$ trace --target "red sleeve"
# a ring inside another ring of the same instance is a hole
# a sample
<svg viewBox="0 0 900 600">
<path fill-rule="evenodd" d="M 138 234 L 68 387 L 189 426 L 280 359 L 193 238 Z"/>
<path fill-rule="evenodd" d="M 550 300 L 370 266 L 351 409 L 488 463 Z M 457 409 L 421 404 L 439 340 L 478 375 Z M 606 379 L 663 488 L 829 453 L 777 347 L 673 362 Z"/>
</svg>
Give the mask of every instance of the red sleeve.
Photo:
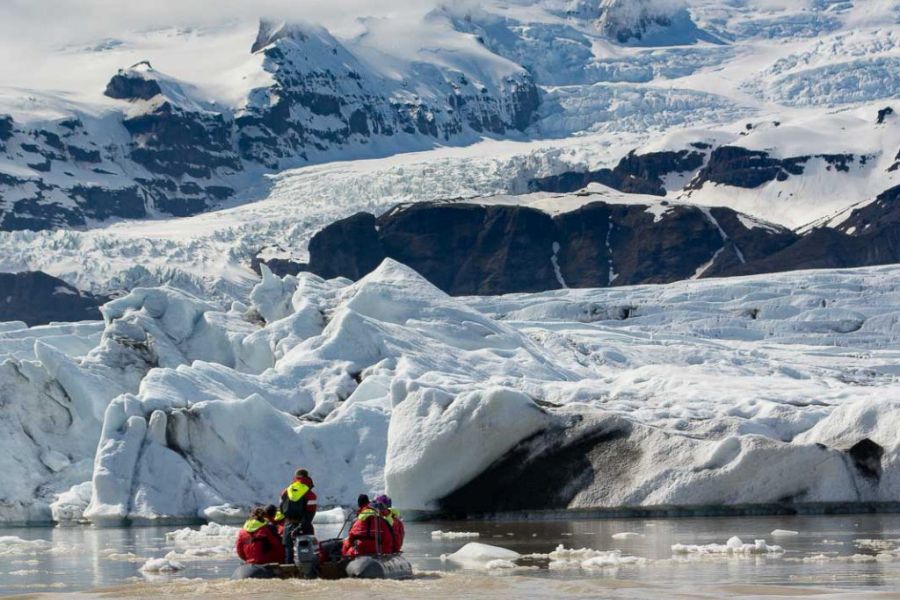
<svg viewBox="0 0 900 600">
<path fill-rule="evenodd" d="M 246 556 L 244 551 L 245 539 L 245 532 L 242 530 L 238 535 L 236 545 L 236 550 L 237 554 L 241 560 L 246 561 Z"/>
</svg>

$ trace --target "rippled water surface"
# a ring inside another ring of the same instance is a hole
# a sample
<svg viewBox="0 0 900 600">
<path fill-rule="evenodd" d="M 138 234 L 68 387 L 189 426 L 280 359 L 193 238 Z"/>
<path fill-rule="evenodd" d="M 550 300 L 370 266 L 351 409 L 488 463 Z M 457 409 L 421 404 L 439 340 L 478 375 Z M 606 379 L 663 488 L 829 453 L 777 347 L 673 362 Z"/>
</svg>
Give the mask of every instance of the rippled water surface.
<svg viewBox="0 0 900 600">
<path fill-rule="evenodd" d="M 164 535 L 178 527 L 101 529 L 87 527 L 0 529 L 1 536 L 48 541 L 39 550 L 0 546 L 0 594 L 76 595 L 80 597 L 279 597 L 312 593 L 317 598 L 429 598 L 441 595 L 462 598 L 669 598 L 783 597 L 900 598 L 900 515 L 862 515 L 858 516 L 757 517 L 528 521 L 481 521 L 408 523 L 406 553 L 419 576 L 411 582 L 232 582 L 227 579 L 239 561 L 232 557 L 179 558 L 186 569 L 171 575 L 144 575 L 139 568 L 148 560 L 178 549 Z M 640 564 L 590 569 L 549 569 L 539 561 L 525 568 L 494 570 L 464 569 L 440 557 L 462 547 L 468 539 L 433 539 L 431 533 L 437 529 L 480 533 L 477 541 L 515 550 L 522 554 L 547 553 L 559 546 L 621 551 L 622 556 L 642 557 Z M 673 556 L 672 544 L 722 544 L 735 534 L 747 543 L 759 538 L 784 547 L 784 554 L 768 556 Z M 340 525 L 318 526 L 319 538 L 334 537 Z M 774 529 L 795 530 L 799 536 L 772 537 Z M 613 538 L 614 533 L 640 534 L 626 539 Z"/>
</svg>

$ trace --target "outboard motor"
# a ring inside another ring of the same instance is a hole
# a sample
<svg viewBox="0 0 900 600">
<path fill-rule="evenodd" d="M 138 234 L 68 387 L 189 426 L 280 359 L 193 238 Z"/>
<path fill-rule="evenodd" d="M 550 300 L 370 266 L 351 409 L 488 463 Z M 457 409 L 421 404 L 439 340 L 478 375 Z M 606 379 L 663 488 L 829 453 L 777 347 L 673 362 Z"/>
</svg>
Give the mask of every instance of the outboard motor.
<svg viewBox="0 0 900 600">
<path fill-rule="evenodd" d="M 300 535 L 295 537 L 294 542 L 294 561 L 300 576 L 308 579 L 318 577 L 319 567 L 318 542 L 314 535 Z"/>
</svg>

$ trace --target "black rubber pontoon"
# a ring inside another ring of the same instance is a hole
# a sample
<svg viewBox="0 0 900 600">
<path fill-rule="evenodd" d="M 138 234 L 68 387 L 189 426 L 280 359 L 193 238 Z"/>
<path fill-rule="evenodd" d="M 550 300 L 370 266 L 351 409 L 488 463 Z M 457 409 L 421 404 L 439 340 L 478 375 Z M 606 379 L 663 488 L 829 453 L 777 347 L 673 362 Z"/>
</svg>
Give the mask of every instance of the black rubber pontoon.
<svg viewBox="0 0 900 600">
<path fill-rule="evenodd" d="M 349 561 L 346 566 L 346 575 L 351 578 L 374 579 L 407 579 L 413 576 L 412 567 L 409 561 L 399 553 L 394 555 L 368 556 L 357 557 Z"/>
</svg>

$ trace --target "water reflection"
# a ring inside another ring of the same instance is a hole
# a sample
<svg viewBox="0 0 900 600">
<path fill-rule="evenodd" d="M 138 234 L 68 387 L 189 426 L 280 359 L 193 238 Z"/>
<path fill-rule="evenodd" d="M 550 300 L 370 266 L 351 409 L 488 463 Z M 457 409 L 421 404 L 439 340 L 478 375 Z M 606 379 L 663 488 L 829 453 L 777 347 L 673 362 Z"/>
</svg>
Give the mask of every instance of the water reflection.
<svg viewBox="0 0 900 600">
<path fill-rule="evenodd" d="M 896 587 L 900 579 L 900 515 L 864 515 L 856 516 L 748 517 L 530 521 L 512 520 L 408 523 L 406 553 L 419 572 L 458 570 L 456 566 L 439 558 L 460 549 L 469 539 L 433 539 L 431 533 L 436 530 L 478 532 L 480 542 L 505 547 L 523 554 L 548 553 L 561 544 L 567 547 L 612 550 L 648 559 L 644 566 L 628 566 L 591 572 L 539 570 L 526 572 L 528 577 L 571 579 L 604 577 L 678 587 L 719 584 L 823 585 L 846 588 Z M 149 558 L 159 557 L 176 548 L 164 536 L 176 526 L 115 529 L 75 528 L 24 528 L 0 530 L 0 536 L 14 536 L 27 540 L 48 540 L 53 548 L 33 554 L 0 548 L 0 594 L 30 591 L 77 591 L 146 580 L 138 568 Z M 723 543 L 734 534 L 749 542 L 759 538 L 784 546 L 785 554 L 778 557 L 759 556 L 735 558 L 673 558 L 671 547 L 674 543 L 695 544 Z M 183 560 L 186 569 L 173 577 L 213 579 L 227 578 L 238 563 L 232 556 Z M 320 539 L 335 536 L 341 525 L 318 526 Z M 770 534 L 774 529 L 797 530 L 798 535 L 776 539 Z M 639 534 L 621 540 L 613 536 L 623 533 Z"/>
</svg>

